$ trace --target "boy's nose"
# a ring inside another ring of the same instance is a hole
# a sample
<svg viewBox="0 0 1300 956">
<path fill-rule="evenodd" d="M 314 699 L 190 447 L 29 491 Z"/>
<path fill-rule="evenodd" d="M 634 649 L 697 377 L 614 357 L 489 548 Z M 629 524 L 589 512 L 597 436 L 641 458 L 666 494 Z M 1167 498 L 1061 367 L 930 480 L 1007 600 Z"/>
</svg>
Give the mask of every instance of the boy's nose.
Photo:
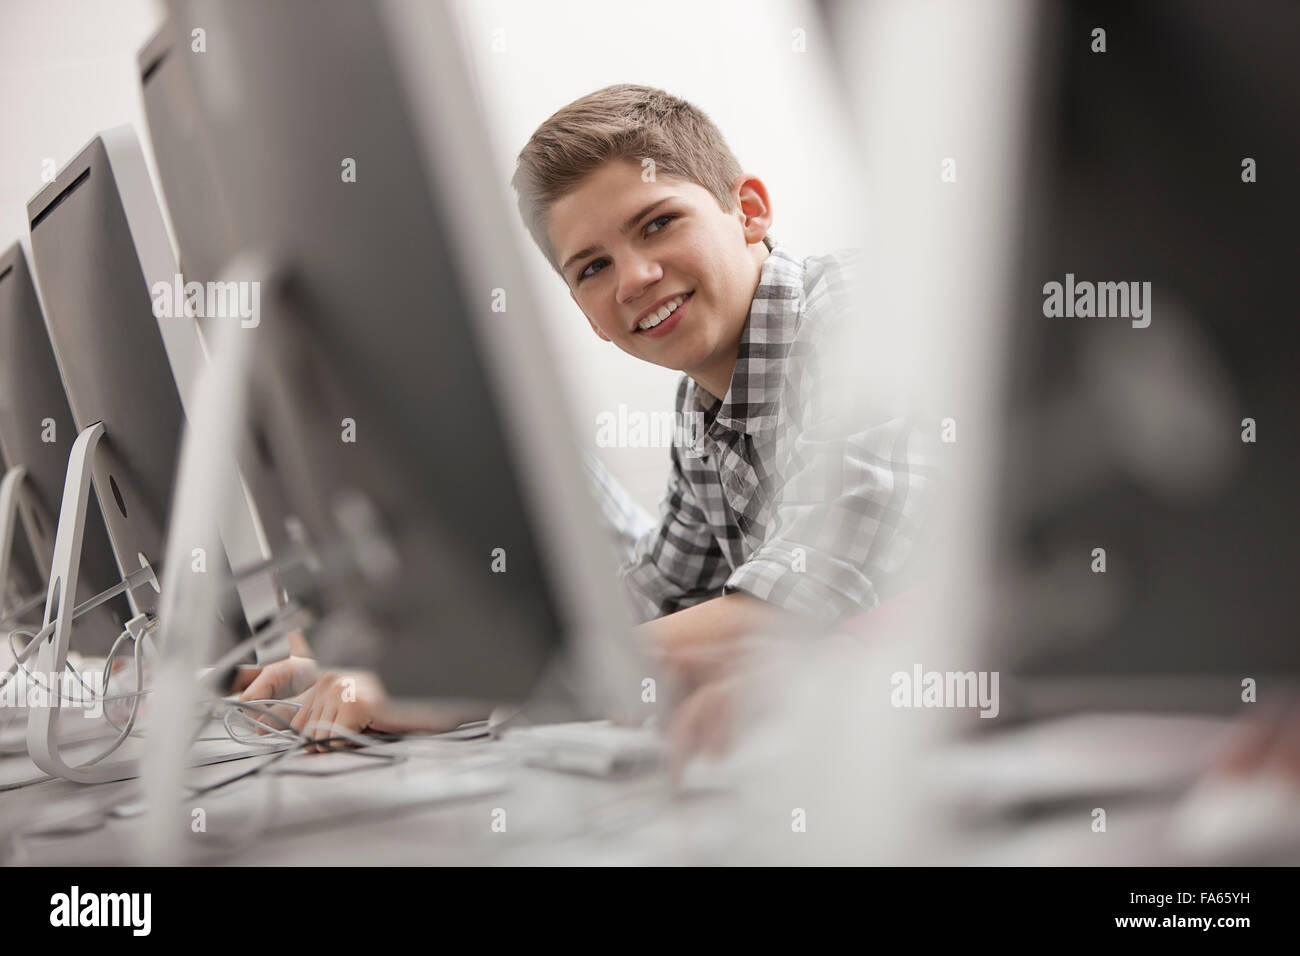
<svg viewBox="0 0 1300 956">
<path fill-rule="evenodd" d="M 626 306 L 633 306 L 640 301 L 648 305 L 649 297 L 645 294 L 662 278 L 663 272 L 657 263 L 649 259 L 631 259 L 626 261 L 619 281 L 619 303 Z"/>
</svg>

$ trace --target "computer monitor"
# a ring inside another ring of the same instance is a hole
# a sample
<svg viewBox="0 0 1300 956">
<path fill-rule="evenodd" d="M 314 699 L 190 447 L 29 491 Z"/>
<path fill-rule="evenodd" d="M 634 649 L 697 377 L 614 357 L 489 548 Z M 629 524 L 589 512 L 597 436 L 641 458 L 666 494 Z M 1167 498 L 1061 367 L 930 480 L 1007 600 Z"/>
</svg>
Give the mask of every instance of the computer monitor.
<svg viewBox="0 0 1300 956">
<path fill-rule="evenodd" d="M 195 55 L 180 42 L 171 49 L 191 75 L 219 194 L 227 200 L 240 245 L 269 257 L 265 273 L 225 276 L 242 282 L 281 276 L 258 328 L 228 330 L 251 339 L 251 427 L 256 427 L 323 567 L 322 611 L 362 613 L 383 636 L 369 654 L 356 642 L 347 662 L 372 664 L 398 698 L 526 699 L 555 659 L 631 647 L 610 554 L 597 530 L 577 451 L 566 424 L 498 183 L 492 180 L 482 122 L 471 110 L 461 57 L 444 10 L 340 3 L 223 4 L 171 3 L 170 20 L 178 37 L 202 24 L 209 52 Z M 424 53 L 454 75 L 435 103 L 423 101 L 411 58 L 394 50 L 406 21 L 431 48 Z M 641 702 L 639 678 L 607 696 Z M 373 548 L 352 547 L 367 534 Z"/>
<path fill-rule="evenodd" d="M 1300 654 L 1294 637 L 1300 594 L 1291 579 L 1300 557 L 1296 534 L 1300 458 L 1286 429 L 1300 414 L 1295 368 L 1300 339 L 1293 311 L 1295 167 L 1300 155 L 1293 129 L 1276 118 L 1294 114 L 1300 98 L 1291 77 L 1300 10 L 1287 4 L 1258 5 L 1247 19 L 1216 3 L 1116 5 L 1104 19 L 1112 43 L 1104 55 L 1094 51 L 1096 20 L 1087 4 L 1066 4 L 1043 18 L 1024 206 L 1027 213 L 1011 332 L 1007 411 L 1011 442 L 1000 478 L 998 578 L 1005 611 L 995 627 L 997 656 L 1024 695 L 1003 708 L 1007 717 L 1093 707 L 1237 712 L 1249 677 L 1274 700 L 1300 677 Z"/>
<path fill-rule="evenodd" d="M 22 521 L 18 513 L 19 506 L 16 496 L 13 509 L 7 516 L 9 520 L 0 526 L 0 548 L 7 548 L 0 566 L 0 579 L 3 583 L 0 593 L 0 628 L 6 628 L 30 622 L 34 616 L 39 618 L 45 594 L 45 582 L 29 543 L 19 527 Z M 11 469 L 0 452 L 0 468 L 8 475 Z M 5 511 L 7 503 L 0 491 L 0 512 Z"/>
<path fill-rule="evenodd" d="M 188 38 L 176 38 L 170 23 L 164 23 L 139 52 L 137 63 L 147 128 L 144 132 L 152 147 L 160 187 L 178 243 L 181 272 L 189 279 L 206 282 L 217 278 L 238 247 L 229 207 L 218 193 L 221 185 L 213 165 L 213 153 L 183 59 L 188 48 Z"/>
<path fill-rule="evenodd" d="M 7 468 L 20 465 L 26 473 L 15 501 L 21 524 L 12 540 L 24 584 L 21 592 L 26 594 L 37 588 L 43 598 L 54 553 L 54 542 L 69 455 L 76 431 L 47 331 L 40 302 L 21 242 L 16 242 L 0 255 L 0 450 Z M 91 501 L 83 539 L 78 601 L 84 600 L 119 583 L 119 576 L 98 502 Z M 102 654 L 109 649 L 128 617 L 125 599 L 119 597 L 77 620 L 77 648 L 85 653 Z"/>
<path fill-rule="evenodd" d="M 0 625 L 28 618 L 43 599 L 45 580 L 26 534 L 20 525 L 26 520 L 20 513 L 30 501 L 31 489 L 25 486 L 25 475 L 20 473 L 11 478 L 11 470 L 4 452 L 3 435 L 0 431 L 0 467 L 6 480 L 0 484 Z M 30 279 L 19 243 L 15 243 L 0 256 L 0 350 L 0 363 L 10 351 L 3 344 L 10 316 L 23 314 L 36 304 L 34 290 L 30 290 Z M 6 407 L 4 396 L 0 393 L 0 418 L 4 415 Z M 0 378 L 0 391 L 9 377 Z M 44 326 L 38 312 L 37 324 Z"/>
<path fill-rule="evenodd" d="M 153 151 L 160 189 L 172 222 L 183 280 L 205 284 L 219 279 L 239 250 L 230 206 L 221 194 L 222 184 L 213 166 L 215 160 L 184 59 L 189 46 L 188 38 L 176 37 L 172 25 L 166 21 L 144 46 L 137 57 L 148 139 Z M 285 524 L 289 516 L 275 478 L 268 469 L 263 435 L 255 430 L 245 435 L 236 450 L 240 473 L 250 493 L 261 536 L 270 554 L 281 554 L 293 546 Z M 202 337 L 215 335 L 220 320 L 202 314 L 195 319 Z"/>
<path fill-rule="evenodd" d="M 62 611 L 63 597 L 78 582 L 84 517 L 92 488 L 100 504 L 120 575 L 134 585 L 127 595 L 133 616 L 156 618 L 160 605 L 159 587 L 176 461 L 184 419 L 182 402 L 204 361 L 192 315 L 160 316 L 158 284 L 172 285 L 177 269 L 138 141 L 130 127 L 118 127 L 96 136 L 28 204 L 34 270 L 44 306 L 46 324 L 78 435 L 71 448 L 51 571 L 45 623 L 54 629 L 37 653 L 42 672 L 62 672 L 68 647 L 71 623 Z M 28 752 L 44 771 L 84 783 L 135 775 L 128 762 L 74 768 L 61 761 L 56 732 L 56 702 L 29 717 Z M 250 633 L 240 595 L 213 607 L 221 637 L 213 654 L 221 654 Z M 188 567 L 229 581 L 231 574 L 227 554 L 229 524 L 220 529 L 227 548 L 176 555 Z M 232 461 L 216 462 L 222 481 L 238 481 Z M 247 513 L 232 509 L 230 516 L 247 519 Z"/>
<path fill-rule="evenodd" d="M 160 569 L 178 440 L 184 423 L 181 401 L 152 308 L 149 283 L 142 260 L 152 251 L 136 247 L 143 235 L 132 230 L 131 213 L 158 216 L 156 203 L 138 191 L 148 183 L 118 183 L 110 157 L 110 147 L 139 151 L 126 127 L 94 137 L 28 205 L 34 264 L 45 308 L 49 335 L 78 432 L 102 422 L 105 436 L 92 460 L 93 481 L 121 573 L 133 572 L 143 560 Z M 157 591 L 147 587 L 130 593 L 133 613 L 157 612 Z"/>
</svg>

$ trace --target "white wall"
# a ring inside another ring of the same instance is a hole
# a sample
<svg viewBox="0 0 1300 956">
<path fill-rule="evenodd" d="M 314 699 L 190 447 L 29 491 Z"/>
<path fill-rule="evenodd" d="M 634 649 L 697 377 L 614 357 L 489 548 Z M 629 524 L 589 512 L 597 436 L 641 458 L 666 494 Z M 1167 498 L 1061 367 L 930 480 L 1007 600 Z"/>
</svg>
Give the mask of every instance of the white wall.
<svg viewBox="0 0 1300 956">
<path fill-rule="evenodd" d="M 537 125 L 570 100 L 613 82 L 636 82 L 662 87 L 697 104 L 715 120 L 744 166 L 762 177 L 769 186 L 776 216 L 772 233 L 804 256 L 857 242 L 862 230 L 860 207 L 844 198 L 862 172 L 853 166 L 851 142 L 840 119 L 838 89 L 830 80 L 830 48 L 805 0 L 675 0 L 653 4 L 564 0 L 453 0 L 493 140 L 503 198 L 514 206 L 509 182 L 518 152 Z M 0 73 L 10 94 L 0 119 L 0 245 L 26 233 L 25 205 L 41 186 L 42 163 L 48 158 L 59 168 L 100 129 L 131 122 L 141 134 L 152 170 L 136 70 L 136 54 L 163 19 L 157 0 L 0 0 Z M 622 404 L 643 411 L 671 410 L 677 373 L 641 363 L 598 339 L 519 223 L 518 230 L 569 387 L 568 401 L 582 441 L 594 446 L 596 414 Z M 653 511 L 662 492 L 668 461 L 667 448 L 602 450 L 603 459 L 645 506 Z M 806 52 L 794 51 L 795 30 L 806 31 Z M 504 50 L 493 50 L 495 30 L 503 30 Z"/>
<path fill-rule="evenodd" d="M 0 75 L 6 95 L 4 108 L 0 110 L 0 245 L 5 246 L 27 233 L 26 203 L 42 186 L 42 164 L 50 158 L 59 169 L 100 130 L 127 123 L 144 130 L 144 117 L 136 65 L 138 51 L 162 22 L 163 12 L 156 0 L 0 0 Z"/>
</svg>

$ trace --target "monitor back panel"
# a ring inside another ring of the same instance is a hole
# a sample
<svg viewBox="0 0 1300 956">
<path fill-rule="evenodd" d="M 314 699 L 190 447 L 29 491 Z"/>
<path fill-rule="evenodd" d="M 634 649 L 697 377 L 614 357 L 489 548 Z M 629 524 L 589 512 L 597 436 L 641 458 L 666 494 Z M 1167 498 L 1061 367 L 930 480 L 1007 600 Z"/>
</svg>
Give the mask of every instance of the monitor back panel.
<svg viewBox="0 0 1300 956">
<path fill-rule="evenodd" d="M 102 421 L 107 431 L 94 465 L 94 482 L 118 564 L 127 572 L 140 567 L 139 554 L 159 567 L 184 415 L 153 310 L 152 301 L 103 141 L 97 136 L 29 204 L 33 253 L 49 334 L 77 429 Z M 155 612 L 158 596 L 147 587 L 134 591 L 138 610 Z"/>
<path fill-rule="evenodd" d="M 20 244 L 16 243 L 0 257 L 0 447 L 6 463 L 21 464 L 27 472 L 26 491 L 19 503 L 22 526 L 15 535 L 15 552 L 28 555 L 32 570 L 26 586 L 42 590 L 47 584 L 70 450 L 77 433 L 52 348 L 28 263 Z M 84 535 L 78 600 L 84 600 L 118 582 L 118 572 L 98 502 L 91 500 Z M 128 608 L 125 600 L 117 597 L 102 611 L 79 620 L 76 647 L 89 652 L 105 650 L 120 631 Z"/>
</svg>

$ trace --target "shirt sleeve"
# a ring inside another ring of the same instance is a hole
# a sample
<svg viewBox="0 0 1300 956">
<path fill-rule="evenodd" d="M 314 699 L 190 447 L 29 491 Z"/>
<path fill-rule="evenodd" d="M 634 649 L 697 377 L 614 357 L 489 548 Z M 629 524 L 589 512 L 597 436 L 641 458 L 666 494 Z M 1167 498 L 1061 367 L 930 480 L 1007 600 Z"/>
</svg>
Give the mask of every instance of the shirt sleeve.
<svg viewBox="0 0 1300 956">
<path fill-rule="evenodd" d="M 864 408 L 853 399 L 859 390 L 831 368 L 846 369 L 842 360 L 818 362 L 818 355 L 829 343 L 823 339 L 797 374 L 794 434 L 779 472 L 772 520 L 766 540 L 726 581 L 725 592 L 741 591 L 801 615 L 833 624 L 873 609 L 881 599 L 900 591 L 914 570 L 928 514 L 932 506 L 937 472 L 936 443 L 906 415 L 892 410 Z"/>
<path fill-rule="evenodd" d="M 671 449 L 672 465 L 667 491 L 660 505 L 660 522 L 637 541 L 632 558 L 621 568 L 621 575 L 642 613 L 643 620 L 672 613 L 721 595 L 731 569 L 683 472 L 678 446 Z"/>
<path fill-rule="evenodd" d="M 918 432 L 906 418 L 886 421 L 845 438 L 821 438 L 807 432 L 795 439 L 798 470 L 787 478 L 777 503 L 773 532 L 749 560 L 735 570 L 724 584 L 727 592 L 742 591 L 796 613 L 833 624 L 869 610 L 895 590 L 914 548 L 916 520 L 930 482 Z"/>
</svg>

